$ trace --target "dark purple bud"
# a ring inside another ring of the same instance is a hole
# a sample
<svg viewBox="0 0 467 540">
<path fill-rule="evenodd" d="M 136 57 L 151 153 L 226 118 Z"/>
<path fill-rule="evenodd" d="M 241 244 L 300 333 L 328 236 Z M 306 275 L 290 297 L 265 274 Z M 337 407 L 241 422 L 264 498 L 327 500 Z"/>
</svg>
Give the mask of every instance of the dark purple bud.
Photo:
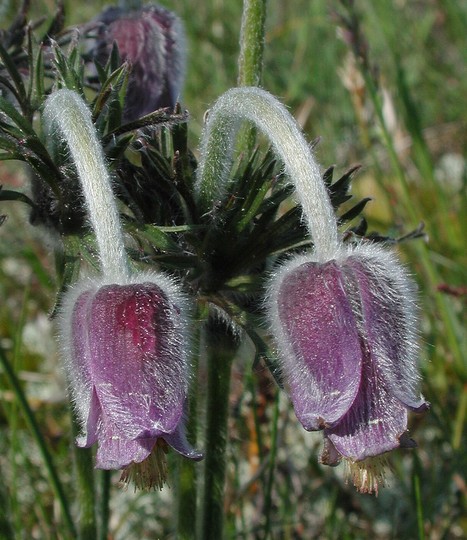
<svg viewBox="0 0 467 540">
<path fill-rule="evenodd" d="M 116 43 L 122 60 L 128 62 L 132 69 L 127 90 L 124 113 L 124 121 L 132 121 L 163 107 L 173 107 L 180 98 L 185 70 L 185 38 L 182 23 L 174 13 L 160 6 L 154 5 L 147 5 L 137 11 L 128 11 L 121 8 L 111 7 L 105 10 L 96 20 L 101 23 L 98 33 L 98 41 L 92 53 L 101 64 L 105 64 L 110 54 L 113 44 Z"/>
</svg>

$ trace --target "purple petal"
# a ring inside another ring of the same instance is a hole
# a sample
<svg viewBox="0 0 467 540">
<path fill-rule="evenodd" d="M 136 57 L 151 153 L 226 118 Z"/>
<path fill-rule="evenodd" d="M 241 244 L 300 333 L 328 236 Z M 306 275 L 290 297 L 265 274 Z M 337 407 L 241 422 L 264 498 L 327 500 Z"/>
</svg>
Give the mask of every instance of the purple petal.
<svg viewBox="0 0 467 540">
<path fill-rule="evenodd" d="M 87 290 L 79 295 L 79 297 L 74 304 L 74 294 L 68 302 L 73 307 L 68 306 L 68 310 L 72 309 L 73 328 L 70 334 L 70 325 L 68 317 L 62 316 L 62 320 L 64 348 L 71 347 L 71 352 L 67 351 L 66 355 L 68 376 L 71 384 L 72 398 L 80 419 L 85 424 L 91 411 L 91 403 L 93 396 L 93 390 L 91 370 L 92 360 L 89 345 L 87 318 L 87 312 L 95 291 L 91 290 Z"/>
<path fill-rule="evenodd" d="M 139 463 L 148 458 L 159 438 L 163 439 L 170 446 L 180 454 L 187 458 L 197 461 L 203 459 L 203 454 L 196 451 L 188 442 L 186 438 L 183 422 L 181 422 L 173 434 L 163 434 L 159 437 L 141 437 L 134 440 L 125 439 L 121 435 L 119 431 L 114 429 L 111 425 L 106 425 L 99 437 L 99 444 L 96 456 L 96 467 L 102 469 L 121 469 L 133 463 Z"/>
<path fill-rule="evenodd" d="M 348 410 L 354 400 L 359 388 L 361 371 L 361 353 L 356 321 L 344 289 L 342 274 L 335 261 L 324 264 L 306 262 L 288 271 L 286 266 L 282 271 L 282 277 L 277 296 L 277 306 L 280 328 L 273 328 L 283 359 L 284 378 L 287 384 L 297 417 L 304 427 L 309 430 L 321 429 L 338 421 Z"/>
<path fill-rule="evenodd" d="M 79 359 L 84 350 L 89 357 L 85 362 L 90 365 L 92 383 L 95 389 L 105 421 L 119 431 L 124 439 L 135 439 L 139 436 L 152 437 L 161 433 L 174 431 L 181 418 L 187 389 L 187 371 L 178 309 L 170 304 L 161 289 L 153 283 L 143 283 L 122 286 L 110 285 L 101 287 L 91 298 L 85 293 L 86 303 L 77 302 L 72 323 L 73 335 L 80 336 L 75 342 L 74 358 Z"/>
<path fill-rule="evenodd" d="M 87 448 L 93 445 L 98 440 L 100 431 L 102 426 L 102 412 L 96 391 L 93 388 L 92 396 L 87 417 L 86 418 L 86 425 L 83 436 L 77 438 L 76 442 L 78 446 Z"/>
<path fill-rule="evenodd" d="M 204 458 L 203 454 L 197 451 L 191 446 L 186 437 L 184 423 L 181 421 L 177 428 L 173 433 L 169 434 L 164 434 L 162 437 L 170 446 L 180 454 L 187 458 L 198 461 Z"/>
<path fill-rule="evenodd" d="M 360 461 L 367 457 L 374 456 L 399 447 L 399 438 L 405 433 L 407 426 L 407 410 L 387 387 L 385 379 L 375 359 L 371 357 L 370 352 L 366 347 L 364 354 L 362 376 L 359 392 L 351 408 L 336 426 L 325 430 L 325 434 L 330 440 L 340 454 L 354 461 Z"/>
<path fill-rule="evenodd" d="M 99 443 L 96 455 L 96 467 L 100 469 L 112 470 L 113 469 L 121 469 L 133 463 L 139 463 L 145 460 L 149 456 L 157 441 L 157 438 L 141 438 L 133 440 L 129 440 L 121 435 L 120 430 L 114 428 L 108 423 L 103 430 L 99 437 Z"/>
<path fill-rule="evenodd" d="M 398 398 L 403 404 L 412 409 L 418 411 L 426 409 L 427 405 L 419 391 L 418 352 L 417 319 L 415 314 L 414 285 L 398 262 L 388 252 L 360 249 L 355 251 L 343 265 L 349 287 L 355 291 L 350 296 L 358 297 L 357 301 L 360 305 L 362 330 L 373 360 L 378 365 L 380 375 L 391 394 Z"/>
</svg>

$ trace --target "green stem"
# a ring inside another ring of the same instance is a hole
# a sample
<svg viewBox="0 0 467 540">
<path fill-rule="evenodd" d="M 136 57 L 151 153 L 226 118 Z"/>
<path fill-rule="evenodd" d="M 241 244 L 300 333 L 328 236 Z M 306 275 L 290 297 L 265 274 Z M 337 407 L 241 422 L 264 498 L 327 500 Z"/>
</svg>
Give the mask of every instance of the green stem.
<svg viewBox="0 0 467 540">
<path fill-rule="evenodd" d="M 268 474 L 265 496 L 264 513 L 266 520 L 264 531 L 264 540 L 266 540 L 270 537 L 271 531 L 271 519 L 272 497 L 272 491 L 274 480 L 274 475 L 276 460 L 278 436 L 277 438 L 279 414 L 280 396 L 280 391 L 276 389 L 276 394 L 275 405 L 273 413 L 273 421 L 271 439 L 271 446 L 269 455 Z"/>
<path fill-rule="evenodd" d="M 417 519 L 417 524 L 418 540 L 425 540 L 424 525 L 423 507 L 421 495 L 420 478 L 419 474 L 415 473 L 413 477 L 413 487 L 415 503 Z"/>
<path fill-rule="evenodd" d="M 79 448 L 73 444 L 77 485 L 77 496 L 80 513 L 79 519 L 78 536 L 79 540 L 94 540 L 97 536 L 97 528 L 95 510 L 95 493 L 94 470 L 92 448 Z M 80 433 L 79 421 L 72 412 L 72 429 L 73 437 L 76 438 Z"/>
<path fill-rule="evenodd" d="M 54 464 L 53 460 L 35 417 L 33 412 L 30 407 L 26 397 L 15 373 L 3 350 L 0 347 L 0 363 L 8 381 L 16 397 L 19 406 L 24 416 L 26 422 L 35 440 L 44 461 L 45 467 L 48 474 L 50 483 L 55 495 L 62 510 L 65 524 L 71 538 L 76 538 L 75 527 L 71 515 L 65 491 L 61 482 Z"/>
<path fill-rule="evenodd" d="M 259 86 L 261 82 L 263 59 L 266 12 L 266 0 L 244 0 L 240 39 L 240 52 L 238 62 L 238 86 Z"/>
<path fill-rule="evenodd" d="M 203 511 L 200 537 L 204 540 L 221 540 L 223 536 L 224 508 L 224 492 L 226 465 L 226 451 L 228 435 L 227 425 L 229 409 L 229 396 L 232 361 L 235 355 L 237 347 L 237 342 L 223 322 L 210 320 L 207 324 L 206 331 L 207 363 L 207 375 L 208 379 L 206 407 L 207 411 L 205 443 L 206 447 L 204 475 Z"/>
<path fill-rule="evenodd" d="M 108 528 L 110 513 L 109 504 L 110 498 L 111 476 L 111 471 L 106 470 L 99 471 L 100 486 L 99 517 L 100 524 L 98 540 L 108 540 Z"/>
<path fill-rule="evenodd" d="M 240 51 L 238 61 L 238 86 L 260 86 L 262 77 L 263 57 L 265 35 L 266 5 L 266 0 L 244 0 L 242 18 L 240 38 Z M 241 131 L 239 135 L 240 144 L 239 151 L 249 156 L 253 150 L 256 140 L 256 130 L 251 127 L 244 127 Z"/>
<path fill-rule="evenodd" d="M 177 509 L 177 538 L 180 540 L 191 540 L 196 530 L 197 512 L 197 465 L 194 461 L 181 457 L 179 458 L 178 479 Z M 187 438 L 191 445 L 196 446 L 197 439 L 198 391 L 198 368 L 199 348 L 195 346 L 192 355 L 193 377 L 191 383 L 188 404 Z M 199 343 L 199 331 L 198 334 L 193 340 L 194 345 Z"/>
</svg>

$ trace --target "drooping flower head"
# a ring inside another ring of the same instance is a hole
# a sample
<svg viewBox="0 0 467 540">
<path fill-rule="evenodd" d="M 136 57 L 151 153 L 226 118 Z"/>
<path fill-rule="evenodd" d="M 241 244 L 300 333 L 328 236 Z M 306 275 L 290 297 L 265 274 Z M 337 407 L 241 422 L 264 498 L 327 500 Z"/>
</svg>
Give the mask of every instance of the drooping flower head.
<svg viewBox="0 0 467 540">
<path fill-rule="evenodd" d="M 415 445 L 407 436 L 407 409 L 421 411 L 428 407 L 419 392 L 417 317 L 415 285 L 392 253 L 369 242 L 351 246 L 343 244 L 339 236 L 336 219 L 317 164 L 295 121 L 278 101 L 259 88 L 232 89 L 220 98 L 209 114 L 197 187 L 199 199 L 207 208 L 224 196 L 230 165 L 225 157 L 232 154 L 234 136 L 242 119 L 250 120 L 267 135 L 284 164 L 286 173 L 294 185 L 314 247 L 312 252 L 293 257 L 276 269 L 268 287 L 265 301 L 271 333 L 276 342 L 283 380 L 298 419 L 307 430 L 323 430 L 326 439 L 320 462 L 331 465 L 336 464 L 344 457 L 350 466 L 350 474 L 358 489 L 365 492 L 376 492 L 383 479 L 377 456 L 398 447 Z M 223 180 L 216 186 L 216 172 Z M 216 135 L 211 144 L 209 134 L 215 131 Z"/>
<path fill-rule="evenodd" d="M 131 64 L 131 73 L 125 101 L 124 116 L 125 121 L 132 121 L 163 107 L 173 107 L 180 98 L 185 72 L 185 38 L 182 22 L 174 13 L 159 5 L 147 5 L 136 10 L 131 10 L 121 7 L 108 7 L 96 18 L 99 24 L 96 44 L 92 52 L 93 57 L 103 65 L 108 61 L 114 42 L 117 44 L 121 59 Z"/>
<path fill-rule="evenodd" d="M 178 284 L 171 278 L 160 273 L 136 273 L 131 270 L 125 252 L 119 218 L 102 152 L 92 124 L 90 112 L 77 94 L 68 90 L 59 90 L 48 98 L 44 113 L 47 129 L 51 133 L 56 133 L 67 142 L 81 182 L 90 220 L 96 235 L 102 271 L 101 276 L 82 279 L 68 290 L 63 299 L 60 320 L 60 339 L 74 405 L 82 427 L 82 435 L 77 442 L 81 447 L 98 443 L 96 467 L 106 469 L 124 469 L 123 480 L 134 479 L 136 487 L 162 487 L 165 477 L 164 453 L 169 445 L 186 457 L 197 460 L 203 457 L 189 445 L 184 434 L 184 407 L 187 395 L 189 376 L 188 308 L 186 299 Z"/>
<path fill-rule="evenodd" d="M 407 408 L 419 412 L 428 407 L 418 391 L 419 382 L 415 295 L 414 286 L 407 273 L 391 253 L 373 245 L 361 245 L 344 250 L 329 261 L 318 263 L 308 255 L 293 259 L 279 269 L 269 288 L 269 316 L 281 357 L 283 374 L 298 419 L 307 430 L 324 430 L 325 445 L 320 462 L 330 465 L 337 464 L 343 456 L 350 464 L 350 473 L 361 491 L 377 491 L 378 485 L 384 483 L 382 472 L 369 461 L 365 468 L 365 460 L 401 446 L 415 446 L 407 435 Z"/>
</svg>

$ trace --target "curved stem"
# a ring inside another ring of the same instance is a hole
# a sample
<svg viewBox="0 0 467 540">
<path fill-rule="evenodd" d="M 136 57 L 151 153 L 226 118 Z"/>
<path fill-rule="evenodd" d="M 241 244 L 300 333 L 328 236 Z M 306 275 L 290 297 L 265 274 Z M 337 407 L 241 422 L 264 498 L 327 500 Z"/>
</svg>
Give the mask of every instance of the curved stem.
<svg viewBox="0 0 467 540">
<path fill-rule="evenodd" d="M 247 87 L 231 89 L 221 96 L 209 113 L 201 141 L 201 156 L 197 172 L 196 193 L 202 212 L 209 213 L 221 202 L 226 194 L 232 163 L 235 140 L 242 121 L 247 120 L 251 122 L 270 139 L 275 151 L 284 163 L 286 173 L 294 184 L 307 226 L 314 243 L 317 260 L 325 260 L 333 257 L 340 246 L 336 218 L 317 163 L 296 122 L 283 105 L 269 93 L 258 88 Z"/>
<path fill-rule="evenodd" d="M 57 129 L 59 137 L 65 141 L 68 147 L 82 185 L 90 220 L 97 239 L 101 264 L 104 275 L 116 283 L 125 282 L 130 272 L 124 245 L 118 210 L 112 190 L 110 176 L 106 166 L 104 155 L 93 124 L 90 111 L 83 100 L 76 92 L 62 88 L 49 96 L 46 102 L 44 110 L 44 117 L 46 132 L 52 136 Z"/>
</svg>

